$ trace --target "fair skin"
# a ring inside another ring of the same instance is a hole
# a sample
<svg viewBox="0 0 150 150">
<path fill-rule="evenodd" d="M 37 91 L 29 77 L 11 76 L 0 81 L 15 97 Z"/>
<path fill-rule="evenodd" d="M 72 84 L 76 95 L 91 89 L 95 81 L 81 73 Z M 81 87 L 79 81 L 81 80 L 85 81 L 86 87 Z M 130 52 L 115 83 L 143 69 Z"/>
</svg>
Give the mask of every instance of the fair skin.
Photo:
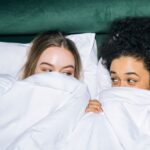
<svg viewBox="0 0 150 150">
<path fill-rule="evenodd" d="M 143 89 L 148 90 L 150 90 L 150 74 L 148 70 L 147 71 L 142 60 L 138 60 L 133 57 L 127 56 L 121 56 L 121 57 L 114 59 L 111 64 L 110 68 L 110 72 L 112 83 L 112 87 L 131 87 Z M 101 112 L 102 110 L 100 102 L 96 100 L 90 100 L 90 101 L 86 109 L 86 112 Z"/>
<path fill-rule="evenodd" d="M 57 72 L 65 74 L 69 76 L 74 76 L 75 72 L 75 62 L 74 57 L 71 52 L 70 52 L 66 49 L 63 47 L 55 47 L 53 46 L 46 49 L 45 50 L 41 55 L 38 61 L 35 69 L 35 73 L 50 72 Z"/>
<path fill-rule="evenodd" d="M 68 50 L 63 47 L 50 47 L 46 49 L 45 49 L 43 53 L 41 55 L 37 63 L 35 70 L 35 74 L 45 72 L 57 72 L 65 74 L 69 76 L 74 76 L 75 72 L 75 62 L 74 57 Z M 101 109 L 102 108 L 98 106 L 101 104 L 97 105 L 97 100 L 93 100 L 93 103 L 90 105 L 94 105 L 96 104 L 97 110 L 98 113 Z M 94 112 L 95 110 L 95 108 L 91 108 L 91 111 Z M 95 104 L 94 103 L 95 101 Z"/>
<path fill-rule="evenodd" d="M 74 76 L 75 72 L 75 63 L 74 56 L 68 50 L 63 47 L 50 47 L 46 49 L 45 50 L 41 55 L 37 63 L 35 70 L 35 75 L 36 73 L 49 72 L 57 72 L 65 74 L 69 76 Z M 93 100 L 93 103 L 90 105 L 94 105 L 94 108 L 90 108 L 92 109 L 89 111 L 96 112 L 97 110 L 97 112 L 101 111 L 101 107 L 98 106 L 101 104 L 97 105 L 97 100 Z M 95 107 L 97 108 L 96 111 L 95 111 Z"/>
</svg>

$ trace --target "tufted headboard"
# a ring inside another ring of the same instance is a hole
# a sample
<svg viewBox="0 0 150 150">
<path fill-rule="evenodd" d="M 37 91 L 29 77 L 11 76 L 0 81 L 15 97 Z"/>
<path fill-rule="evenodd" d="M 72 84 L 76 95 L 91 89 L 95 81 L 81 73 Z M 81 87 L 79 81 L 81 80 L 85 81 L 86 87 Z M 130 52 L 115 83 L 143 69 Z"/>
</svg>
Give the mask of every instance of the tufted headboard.
<svg viewBox="0 0 150 150">
<path fill-rule="evenodd" d="M 2 0 L 0 3 L 0 41 L 15 42 L 21 42 L 23 43 L 31 41 L 32 39 L 37 33 L 50 30 L 59 30 L 67 34 L 78 33 L 93 32 L 97 33 L 97 40 L 98 46 L 101 42 L 101 41 L 107 32 L 107 28 L 114 19 L 122 17 L 131 16 L 150 16 L 150 1 L 148 0 L 88 0 Z"/>
</svg>

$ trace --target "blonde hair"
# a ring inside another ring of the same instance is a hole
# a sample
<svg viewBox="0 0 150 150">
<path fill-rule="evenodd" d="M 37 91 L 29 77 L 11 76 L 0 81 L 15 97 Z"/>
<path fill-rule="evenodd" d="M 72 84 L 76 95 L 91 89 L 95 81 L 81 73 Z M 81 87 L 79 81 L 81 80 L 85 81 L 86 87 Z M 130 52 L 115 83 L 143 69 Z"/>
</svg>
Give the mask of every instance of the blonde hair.
<svg viewBox="0 0 150 150">
<path fill-rule="evenodd" d="M 74 42 L 69 39 L 65 38 L 62 34 L 63 33 L 57 32 L 46 32 L 41 34 L 34 39 L 28 56 L 27 61 L 24 67 L 23 76 L 22 78 L 24 79 L 34 74 L 35 73 L 35 69 L 38 61 L 42 53 L 49 47 L 55 46 L 56 47 L 62 47 L 62 46 L 72 53 L 73 57 L 74 55 L 75 63 L 75 73 L 74 77 L 78 79 L 80 78 L 81 66 L 81 62 L 79 54 L 77 49 L 74 43 Z"/>
</svg>

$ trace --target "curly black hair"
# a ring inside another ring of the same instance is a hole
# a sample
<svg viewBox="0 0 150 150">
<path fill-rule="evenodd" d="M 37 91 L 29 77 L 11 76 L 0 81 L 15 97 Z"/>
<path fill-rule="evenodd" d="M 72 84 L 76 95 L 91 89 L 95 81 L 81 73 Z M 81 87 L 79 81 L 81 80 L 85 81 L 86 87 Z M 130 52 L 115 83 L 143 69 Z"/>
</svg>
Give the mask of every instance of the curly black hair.
<svg viewBox="0 0 150 150">
<path fill-rule="evenodd" d="M 118 19 L 120 20 L 115 20 L 110 27 L 108 34 L 108 35 L 104 41 L 104 42 L 100 48 L 102 60 L 104 60 L 102 62 L 109 71 L 111 63 L 113 60 L 122 56 L 130 56 L 135 58 L 138 60 L 142 60 L 144 63 L 145 68 L 150 72 L 150 17 L 127 17 L 129 18 Z"/>
</svg>

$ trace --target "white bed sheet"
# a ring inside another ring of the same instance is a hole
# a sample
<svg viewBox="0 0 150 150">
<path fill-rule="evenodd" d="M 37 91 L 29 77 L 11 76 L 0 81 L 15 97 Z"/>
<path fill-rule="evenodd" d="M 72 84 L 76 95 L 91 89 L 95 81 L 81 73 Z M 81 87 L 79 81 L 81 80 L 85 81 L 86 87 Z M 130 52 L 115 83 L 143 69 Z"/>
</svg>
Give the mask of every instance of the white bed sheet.
<svg viewBox="0 0 150 150">
<path fill-rule="evenodd" d="M 73 78 L 55 73 L 47 74 L 35 75 L 23 81 L 12 82 L 9 77 L 8 81 L 12 83 L 2 94 L 0 100 L 1 103 L 0 108 L 0 149 L 3 150 L 49 150 L 101 150 L 134 150 L 132 149 L 141 150 L 149 150 L 150 144 L 150 91 L 131 88 L 111 88 L 102 92 L 99 96 L 103 106 L 104 113 L 94 114 L 96 113 L 84 113 L 89 98 L 90 98 L 85 85 Z M 18 94 L 14 94 L 16 90 Z"/>
<path fill-rule="evenodd" d="M 56 147 L 62 147 L 62 145 L 80 118 L 84 113 L 87 104 L 90 97 L 86 86 L 74 78 L 64 75 L 57 73 L 46 73 L 34 75 L 24 80 L 20 81 L 14 81 L 8 76 L 5 77 L 1 75 L 0 82 L 6 84 L 1 84 L 0 109 L 0 150 L 13 149 L 16 143 L 20 142 L 21 139 L 30 139 L 28 143 L 23 144 L 24 149 L 30 149 L 34 150 L 31 143 L 34 142 L 34 137 L 39 139 L 42 146 L 39 144 L 38 149 L 44 149 L 43 143 L 48 142 L 48 145 L 51 146 L 51 149 L 56 149 Z M 46 136 L 50 136 L 47 142 L 46 140 Z M 47 128 L 50 129 L 47 132 Z M 29 138 L 24 138 L 27 136 Z"/>
</svg>

